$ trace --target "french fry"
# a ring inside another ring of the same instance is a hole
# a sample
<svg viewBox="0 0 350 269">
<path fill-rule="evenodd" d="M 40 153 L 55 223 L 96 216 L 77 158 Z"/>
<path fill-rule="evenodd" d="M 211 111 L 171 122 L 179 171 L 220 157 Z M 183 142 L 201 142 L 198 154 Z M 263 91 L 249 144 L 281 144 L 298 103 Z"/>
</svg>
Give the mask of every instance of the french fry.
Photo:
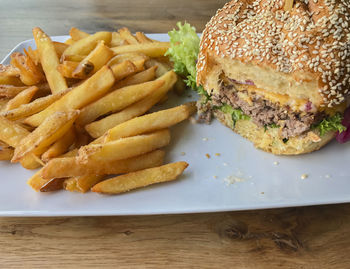
<svg viewBox="0 0 350 269">
<path fill-rule="evenodd" d="M 19 76 L 20 74 L 20 70 L 17 68 L 11 65 L 6 65 L 0 64 L 0 76 Z"/>
<path fill-rule="evenodd" d="M 72 40 L 77 41 L 86 37 L 90 35 L 89 34 L 75 27 L 72 27 L 69 32 L 70 37 L 71 35 Z"/>
<path fill-rule="evenodd" d="M 53 43 L 56 53 L 59 59 L 61 57 L 64 52 L 69 46 L 70 45 L 63 43 L 54 41 L 51 43 Z"/>
<path fill-rule="evenodd" d="M 76 140 L 75 147 L 80 148 L 81 146 L 85 146 L 85 145 L 89 144 L 90 140 L 90 136 L 89 135 L 84 128 L 83 128 L 77 124 L 75 124 L 75 130 L 77 139 Z"/>
<path fill-rule="evenodd" d="M 22 82 L 26 85 L 33 85 L 38 83 L 44 80 L 45 78 L 41 71 L 38 67 L 31 59 L 31 58 L 27 56 L 17 52 L 11 54 L 11 65 L 14 66 L 20 70 L 20 78 Z"/>
<path fill-rule="evenodd" d="M 155 72 L 157 68 L 157 66 L 155 66 L 145 70 L 130 76 L 129 76 L 122 80 L 117 82 L 114 87 L 115 89 L 142 83 L 156 79 L 155 78 Z"/>
<path fill-rule="evenodd" d="M 178 176 L 182 174 L 184 170 L 188 167 L 188 163 L 184 162 L 175 162 L 177 163 L 172 163 L 161 166 L 138 171 L 108 179 L 101 182 L 95 185 L 91 190 L 94 192 L 109 194 L 116 194 L 126 192 L 135 189 L 147 186 L 152 184 L 170 181 L 175 180 Z"/>
<path fill-rule="evenodd" d="M 86 56 L 80 55 L 65 55 L 61 56 L 61 62 L 67 61 L 76 62 L 80 63 Z"/>
<path fill-rule="evenodd" d="M 1 117 L 0 118 L 0 130 L 2 130 L 0 133 L 0 140 L 4 142 L 10 146 L 15 148 L 15 147 L 19 146 L 21 140 L 25 137 L 31 133 L 19 124 L 6 119 L 7 118 Z"/>
<path fill-rule="evenodd" d="M 66 134 L 65 134 L 52 145 L 49 148 L 46 152 L 42 154 L 41 159 L 46 163 L 51 159 L 59 156 L 66 152 L 75 141 L 76 137 L 75 132 L 73 127 L 71 127 L 67 132 Z"/>
<path fill-rule="evenodd" d="M 174 91 L 175 91 L 177 95 L 182 95 L 184 92 L 186 88 L 186 85 L 184 81 L 178 76 L 178 78 L 174 86 Z"/>
<path fill-rule="evenodd" d="M 22 86 L 4 85 L 0 85 L 0 97 L 11 98 L 15 97 L 17 95 L 21 92 L 27 89 L 29 87 L 27 86 Z"/>
<path fill-rule="evenodd" d="M 41 168 L 40 170 L 35 173 L 27 182 L 28 185 L 32 187 L 35 191 L 40 191 L 41 187 L 45 185 L 50 179 L 49 180 L 42 178 L 41 174 L 42 170 Z"/>
<path fill-rule="evenodd" d="M 170 45 L 169 42 L 154 42 L 152 43 L 125 45 L 111 48 L 115 54 L 120 54 L 134 52 L 138 53 L 142 53 L 150 57 L 159 57 L 164 56 L 165 52 L 169 49 Z"/>
<path fill-rule="evenodd" d="M 33 30 L 33 34 L 36 44 L 39 55 L 40 61 L 47 80 L 50 86 L 52 93 L 56 93 L 67 89 L 67 84 L 65 78 L 58 72 L 57 67 L 59 64 L 59 60 L 54 46 L 50 38 L 39 28 L 35 27 Z"/>
<path fill-rule="evenodd" d="M 3 117 L 0 117 L 0 130 L 2 130 L 2 132 L 0 132 L 0 140 L 3 141 L 10 146 L 15 148 L 20 145 L 21 141 L 30 134 L 30 132 L 20 125 L 7 119 Z M 35 169 L 39 167 L 40 163 L 34 154 L 33 155 L 29 155 L 24 158 L 21 160 L 21 164 L 24 168 L 29 169 Z"/>
<path fill-rule="evenodd" d="M 24 85 L 20 79 L 19 78 L 19 77 L 12 76 L 8 76 L 2 75 L 0 73 L 0 85 L 7 85 L 18 86 L 22 86 Z"/>
<path fill-rule="evenodd" d="M 96 184 L 102 180 L 103 180 L 104 176 L 105 175 L 85 175 L 83 176 L 75 177 L 66 179 L 63 184 L 63 188 L 66 190 L 73 192 L 77 192 L 84 193 L 88 191 Z"/>
<path fill-rule="evenodd" d="M 33 64 L 37 65 L 41 62 L 40 61 L 38 50 L 33 50 L 30 46 L 26 49 L 24 48 L 23 50 L 27 57 L 31 58 L 31 60 L 35 63 Z"/>
<path fill-rule="evenodd" d="M 117 64 L 112 65 L 111 68 L 112 71 L 117 82 L 137 72 L 137 67 L 130 61 L 124 61 L 124 62 Z"/>
<path fill-rule="evenodd" d="M 147 60 L 145 63 L 146 68 L 150 68 L 151 67 L 156 66 L 158 67 L 156 71 L 156 77 L 160 77 L 169 71 L 173 69 L 168 65 L 164 63 L 152 58 L 152 59 Z"/>
<path fill-rule="evenodd" d="M 113 52 L 105 45 L 103 41 L 100 41 L 92 52 L 81 61 L 72 74 L 74 78 L 85 78 L 89 75 L 95 73 L 100 69 L 112 58 L 113 54 Z M 92 65 L 92 71 L 89 67 L 88 70 L 91 72 L 87 72 L 86 66 Z"/>
<path fill-rule="evenodd" d="M 120 35 L 120 37 L 126 41 L 130 44 L 137 44 L 139 43 L 136 38 L 132 35 L 128 28 L 124 28 L 126 27 L 119 29 L 119 31 L 118 31 Z"/>
<path fill-rule="evenodd" d="M 141 99 L 153 92 L 165 84 L 163 80 L 155 80 L 157 81 L 146 82 L 141 84 L 130 86 L 124 88 L 118 89 L 112 92 L 101 98 L 95 102 L 87 106 L 82 110 L 77 122 L 79 125 L 83 126 L 93 121 L 100 116 L 108 113 L 120 110 Z"/>
<path fill-rule="evenodd" d="M 69 92 L 61 98 L 41 112 L 31 116 L 24 121 L 31 126 L 39 126 L 47 117 L 55 112 L 59 111 L 63 111 L 71 109 L 79 109 L 83 107 L 104 95 L 111 87 L 115 81 L 114 76 L 111 70 L 106 66 L 105 66 L 96 73 L 80 85 L 74 88 Z"/>
<path fill-rule="evenodd" d="M 12 148 L 2 147 L 0 150 L 0 161 L 12 160 L 10 159 L 12 158 L 14 153 L 14 149 Z"/>
<path fill-rule="evenodd" d="M 133 136 L 142 134 L 152 132 L 170 127 L 190 117 L 196 110 L 196 106 L 194 102 L 172 108 L 156 112 L 142 116 L 134 118 L 130 120 L 120 124 L 114 127 L 107 132 L 104 141 L 107 142 L 118 139 Z"/>
<path fill-rule="evenodd" d="M 112 39 L 109 46 L 114 47 L 122 45 L 126 45 L 127 43 L 124 39 L 123 40 L 118 32 L 112 32 Z"/>
<path fill-rule="evenodd" d="M 31 86 L 33 87 L 30 87 L 21 92 L 8 102 L 6 106 L 5 111 L 8 111 L 16 108 L 24 104 L 28 104 L 31 100 L 36 92 L 37 92 L 39 88 L 35 86 Z"/>
<path fill-rule="evenodd" d="M 138 156 L 115 161 L 105 161 L 99 162 L 90 160 L 86 163 L 80 163 L 76 157 L 55 158 L 49 161 L 45 166 L 42 171 L 42 177 L 48 179 L 56 177 L 73 177 L 91 175 L 107 175 L 125 173 L 162 165 L 163 163 L 165 152 L 161 150 L 157 150 Z"/>
<path fill-rule="evenodd" d="M 37 99 L 30 103 L 21 105 L 18 108 L 7 111 L 1 112 L 0 115 L 1 116 L 5 117 L 6 119 L 13 120 L 13 121 L 25 118 L 39 112 L 43 110 L 56 101 L 66 94 L 66 93 L 70 91 L 72 89 L 68 89 L 66 90 L 58 93 L 43 97 Z"/>
<path fill-rule="evenodd" d="M 44 148 L 50 145 L 56 141 L 64 135 L 71 127 L 73 123 L 78 116 L 80 111 L 72 110 L 69 111 L 65 112 L 60 111 L 53 114 L 46 118 L 44 122 L 30 134 L 20 141 L 20 143 L 15 149 L 14 158 L 13 156 L 12 162 L 18 162 L 22 158 L 29 153 L 39 151 Z"/>
<path fill-rule="evenodd" d="M 99 144 L 90 144 L 86 146 L 80 148 L 78 152 L 78 162 L 85 163 L 89 161 L 109 161 L 125 159 L 140 155 L 168 145 L 170 141 L 170 133 L 167 129 L 144 135 L 142 135 L 115 140 L 107 143 Z"/>
<path fill-rule="evenodd" d="M 108 63 L 109 66 L 111 66 L 115 64 L 121 63 L 128 60 L 132 62 L 136 67 L 138 72 L 142 71 L 144 70 L 144 66 L 146 61 L 149 60 L 149 57 L 141 53 L 126 53 L 124 54 L 120 54 L 113 57 Z"/>
<path fill-rule="evenodd" d="M 153 41 L 146 36 L 145 37 L 144 33 L 140 32 L 136 32 L 136 39 L 137 39 L 139 43 L 152 43 Z"/>
<path fill-rule="evenodd" d="M 63 189 L 63 184 L 65 180 L 64 178 L 55 178 L 48 181 L 40 187 L 40 192 L 48 192 L 55 191 Z"/>
<path fill-rule="evenodd" d="M 1 98 L 0 101 L 0 112 L 4 110 L 6 107 L 9 100 L 10 99 Z M 1 112 L 0 114 L 1 116 Z"/>
<path fill-rule="evenodd" d="M 110 32 L 97 32 L 97 33 L 85 37 L 77 41 L 66 49 L 62 56 L 64 57 L 67 55 L 88 55 L 96 46 L 99 41 L 103 40 L 107 46 L 110 43 L 112 36 Z"/>
<path fill-rule="evenodd" d="M 142 115 L 146 112 L 157 103 L 158 103 L 163 96 L 171 89 L 176 81 L 177 77 L 173 71 L 170 71 L 158 79 L 164 80 L 165 84 L 145 98 L 131 105 L 117 113 L 113 114 L 102 119 L 88 124 L 85 128 L 89 133 L 92 137 L 96 138 L 101 136 L 108 130 L 121 123 L 131 119 L 134 117 Z M 138 74 L 134 75 L 137 76 Z"/>
<path fill-rule="evenodd" d="M 79 62 L 71 61 L 63 61 L 62 63 L 57 66 L 57 69 L 63 77 L 68 78 L 74 78 L 73 73 L 75 69 L 79 66 Z M 85 69 L 89 70 L 90 73 L 93 68 L 93 66 L 88 67 L 86 64 Z"/>
<path fill-rule="evenodd" d="M 62 154 L 60 157 L 60 158 L 73 157 L 77 156 L 78 154 L 78 148 L 75 148 L 71 150 L 66 153 Z"/>
<path fill-rule="evenodd" d="M 64 42 L 64 43 L 68 45 L 72 45 L 76 42 L 71 38 L 70 38 L 68 39 Z"/>
</svg>

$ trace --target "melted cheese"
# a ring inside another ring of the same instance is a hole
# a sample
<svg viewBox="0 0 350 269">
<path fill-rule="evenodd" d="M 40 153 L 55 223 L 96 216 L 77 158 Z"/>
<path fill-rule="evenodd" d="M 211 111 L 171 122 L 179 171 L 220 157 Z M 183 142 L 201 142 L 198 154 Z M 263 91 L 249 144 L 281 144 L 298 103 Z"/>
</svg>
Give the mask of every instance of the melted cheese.
<svg viewBox="0 0 350 269">
<path fill-rule="evenodd" d="M 265 99 L 270 101 L 273 103 L 278 103 L 282 106 L 288 106 L 292 108 L 292 110 L 297 111 L 305 111 L 306 105 L 308 101 L 307 99 L 303 99 L 291 98 L 287 95 L 274 93 L 260 88 L 255 87 L 257 86 L 247 85 L 235 84 L 235 88 L 239 91 L 243 91 L 245 90 L 249 92 L 254 92 Z"/>
</svg>

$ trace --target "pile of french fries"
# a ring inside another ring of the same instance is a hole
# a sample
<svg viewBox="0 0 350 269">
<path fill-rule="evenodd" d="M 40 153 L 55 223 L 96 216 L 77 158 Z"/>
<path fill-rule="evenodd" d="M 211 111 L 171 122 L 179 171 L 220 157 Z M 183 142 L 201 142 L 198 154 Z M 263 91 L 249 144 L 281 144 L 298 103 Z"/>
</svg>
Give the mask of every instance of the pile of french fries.
<svg viewBox="0 0 350 269">
<path fill-rule="evenodd" d="M 28 48 L 22 53 L 16 52 L 11 55 L 11 62 L 9 66 L 0 65 L 0 160 L 9 160 L 14 163 L 20 162 L 23 167 L 29 169 L 41 168 L 29 179 L 28 183 L 34 190 L 43 192 L 64 189 L 71 191 L 84 192 L 91 190 L 95 192 L 113 194 L 120 193 L 152 184 L 176 179 L 188 165 L 185 161 L 163 165 L 165 151 L 160 149 L 170 143 L 169 127 L 189 118 L 196 110 L 194 103 L 189 103 L 169 109 L 148 113 L 153 106 L 167 100 L 167 93 L 173 89 L 180 94 L 186 86 L 172 70 L 171 62 L 164 55 L 169 47 L 169 43 L 152 40 L 139 31 L 134 36 L 126 27 L 116 32 L 99 32 L 89 34 L 76 28 L 70 29 L 70 38 L 65 43 L 55 42 L 39 28 L 33 28 L 33 34 L 37 49 Z"/>
</svg>

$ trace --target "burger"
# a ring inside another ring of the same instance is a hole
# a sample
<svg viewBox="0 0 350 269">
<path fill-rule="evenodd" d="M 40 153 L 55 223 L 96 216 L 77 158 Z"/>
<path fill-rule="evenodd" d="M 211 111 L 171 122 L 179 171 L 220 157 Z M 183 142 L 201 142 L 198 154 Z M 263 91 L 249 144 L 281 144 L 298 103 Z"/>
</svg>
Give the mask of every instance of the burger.
<svg viewBox="0 0 350 269">
<path fill-rule="evenodd" d="M 256 147 L 271 153 L 281 155 L 296 155 L 310 152 L 320 149 L 336 136 L 340 142 L 344 142 L 350 137 L 345 128 L 350 122 L 348 107 L 350 79 L 350 2 L 342 0 L 256 0 L 235 0 L 228 3 L 207 23 L 200 41 L 198 59 L 196 65 L 196 83 L 203 88 L 202 97 L 199 103 L 199 117 L 208 122 L 213 115 L 222 123 L 237 133 L 253 142 Z"/>
</svg>

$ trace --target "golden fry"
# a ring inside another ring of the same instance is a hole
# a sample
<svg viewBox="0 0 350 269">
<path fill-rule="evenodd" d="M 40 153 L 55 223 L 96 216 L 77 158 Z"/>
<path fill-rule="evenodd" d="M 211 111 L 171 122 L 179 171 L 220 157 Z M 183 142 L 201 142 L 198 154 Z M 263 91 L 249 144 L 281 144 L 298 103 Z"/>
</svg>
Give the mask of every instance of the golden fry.
<svg viewBox="0 0 350 269">
<path fill-rule="evenodd" d="M 103 180 L 104 176 L 105 175 L 83 175 L 85 176 L 80 176 L 66 179 L 63 184 L 64 189 L 73 192 L 73 191 L 78 192 L 84 193 L 88 191 L 96 184 L 102 180 Z"/>
<path fill-rule="evenodd" d="M 94 101 L 104 95 L 111 87 L 115 81 L 114 76 L 111 70 L 106 66 L 105 66 L 96 73 L 88 79 L 78 86 L 74 88 L 69 92 L 61 98 L 41 112 L 34 115 L 26 119 L 24 122 L 32 126 L 39 126 L 47 117 L 55 112 L 60 111 L 65 111 L 71 109 L 79 109 Z"/>
<path fill-rule="evenodd" d="M 31 133 L 20 141 L 20 144 L 16 147 L 14 156 L 11 162 L 18 162 L 22 158 L 29 153 L 39 151 L 47 147 L 56 141 L 64 135 L 71 127 L 73 123 L 78 116 L 80 111 L 72 110 L 65 112 L 60 111 L 53 114 L 47 118 L 45 120 L 42 124 Z"/>
<path fill-rule="evenodd" d="M 64 43 L 68 45 L 72 45 L 76 42 L 71 38 L 70 38 L 68 39 L 64 42 Z"/>
<path fill-rule="evenodd" d="M 128 42 L 126 43 L 133 44 L 137 44 L 139 43 L 136 38 L 132 35 L 128 28 L 124 28 L 126 27 L 119 29 L 119 31 L 118 31 L 120 35 L 120 37 L 126 41 Z"/>
<path fill-rule="evenodd" d="M 60 72 L 63 77 L 68 78 L 74 78 L 73 73 L 75 69 L 79 66 L 79 63 L 74 61 L 63 61 L 62 63 L 57 66 L 57 70 Z M 89 72 L 91 72 L 93 68 L 93 66 L 89 68 Z"/>
<path fill-rule="evenodd" d="M 120 63 L 112 65 L 111 68 L 112 71 L 115 77 L 116 81 L 119 81 L 137 72 L 138 71 L 136 66 L 130 61 L 125 61 Z"/>
<path fill-rule="evenodd" d="M 153 81 L 118 89 L 112 92 L 101 98 L 95 102 L 89 105 L 82 110 L 77 122 L 79 125 L 83 126 L 91 122 L 100 116 L 108 113 L 120 110 L 152 93 L 163 85 L 164 85 L 164 81 L 160 80 L 155 80 L 157 81 Z"/>
<path fill-rule="evenodd" d="M 7 85 L 18 86 L 22 86 L 24 85 L 20 79 L 18 78 L 20 77 L 9 76 L 1 75 L 0 73 L 0 85 Z"/>
<path fill-rule="evenodd" d="M 118 125 L 109 130 L 106 135 L 104 141 L 106 142 L 118 139 L 137 135 L 152 132 L 158 130 L 164 129 L 172 126 L 190 117 L 196 110 L 196 106 L 194 102 L 193 103 L 189 103 L 172 108 L 156 112 L 142 116 L 134 118 Z"/>
<path fill-rule="evenodd" d="M 57 67 L 59 64 L 59 60 L 54 46 L 50 38 L 40 29 L 40 28 L 36 27 L 33 29 L 33 33 L 39 55 L 40 61 L 47 80 L 50 86 L 52 93 L 56 93 L 67 89 L 67 84 L 65 78 L 58 72 Z"/>
<path fill-rule="evenodd" d="M 13 121 L 25 118 L 26 117 L 30 116 L 43 110 L 53 103 L 59 99 L 64 95 L 72 89 L 68 89 L 66 90 L 58 93 L 43 97 L 37 99 L 30 103 L 21 105 L 18 108 L 7 111 L 1 112 L 0 115 L 8 119 Z"/>
<path fill-rule="evenodd" d="M 69 46 L 70 45 L 63 43 L 54 41 L 51 43 L 53 43 L 56 53 L 59 59 L 61 57 L 64 52 Z"/>
<path fill-rule="evenodd" d="M 100 144 L 91 144 L 83 147 L 79 149 L 78 157 L 78 161 L 82 163 L 86 163 L 90 160 L 91 161 L 109 161 L 125 159 L 140 155 L 168 145 L 170 141 L 170 134 L 169 130 L 165 129 L 165 130 L 158 131 L 150 134 L 131 137 L 120 139 L 106 143 Z"/>
<path fill-rule="evenodd" d="M 27 89 L 29 87 L 27 86 L 22 86 L 4 85 L 0 85 L 0 97 L 11 98 L 15 97 L 17 95 L 21 92 Z"/>
<path fill-rule="evenodd" d="M 1 98 L 0 101 L 0 116 L 1 114 L 1 110 L 2 112 L 5 108 L 9 100 L 10 99 Z"/>
<path fill-rule="evenodd" d="M 3 141 L 10 146 L 15 148 L 20 145 L 21 141 L 31 133 L 23 127 L 17 123 L 10 121 L 3 117 L 0 117 L 0 130 L 4 130 L 0 133 L 0 140 Z M 36 156 L 32 155 L 27 156 L 21 160 L 21 164 L 24 168 L 29 169 L 34 169 L 39 167 L 40 165 Z"/>
<path fill-rule="evenodd" d="M 120 54 L 134 52 L 138 53 L 142 53 L 150 57 L 162 57 L 169 48 L 170 46 L 169 42 L 156 42 L 152 43 L 139 44 L 125 45 L 111 48 L 115 54 Z"/>
<path fill-rule="evenodd" d="M 152 184 L 170 181 L 175 180 L 178 176 L 182 174 L 184 170 L 188 167 L 188 163 L 184 162 L 175 162 L 177 163 L 172 163 L 161 166 L 138 171 L 108 179 L 97 184 L 92 188 L 92 191 L 101 193 L 110 194 L 116 194 L 126 192 L 138 188 L 144 187 Z"/>
<path fill-rule="evenodd" d="M 78 63 L 82 61 L 87 56 L 79 55 L 63 55 L 61 58 L 61 62 L 68 61 L 74 62 L 78 62 Z"/>
<path fill-rule="evenodd" d="M 45 78 L 42 72 L 38 66 L 32 61 L 30 57 L 27 56 L 17 52 L 11 54 L 11 65 L 14 66 L 20 70 L 20 78 L 22 82 L 26 85 L 33 85 L 38 83 L 44 80 Z"/>
<path fill-rule="evenodd" d="M 122 45 L 126 45 L 128 44 L 125 40 L 121 38 L 120 34 L 117 32 L 112 32 L 112 39 L 109 46 L 114 47 Z"/>
<path fill-rule="evenodd" d="M 42 169 L 38 171 L 27 181 L 27 184 L 32 187 L 35 191 L 40 191 L 41 187 L 45 185 L 50 179 L 49 180 L 42 178 L 41 173 Z"/>
<path fill-rule="evenodd" d="M 11 65 L 6 65 L 0 64 L 0 76 L 19 76 L 20 74 L 20 70 L 17 68 Z"/>
<path fill-rule="evenodd" d="M 144 33 L 140 32 L 136 32 L 136 39 L 137 39 L 139 43 L 152 43 L 153 41 L 146 36 L 145 37 Z"/>
<path fill-rule="evenodd" d="M 50 180 L 41 186 L 40 191 L 41 192 L 48 192 L 55 191 L 63 189 L 63 184 L 65 180 L 66 179 L 60 178 L 55 178 Z"/>
<path fill-rule="evenodd" d="M 172 70 L 171 66 L 168 65 L 155 59 L 149 59 L 145 64 L 146 68 L 149 68 L 153 66 L 157 66 L 158 67 L 156 73 L 156 77 L 160 77 L 169 71 Z"/>
<path fill-rule="evenodd" d="M 108 130 L 121 123 L 131 119 L 134 117 L 139 116 L 143 114 L 160 101 L 163 96 L 172 88 L 177 79 L 176 75 L 172 70 L 167 73 L 158 79 L 165 81 L 165 84 L 145 98 L 127 107 L 119 112 L 106 117 L 98 121 L 93 122 L 85 126 L 85 128 L 89 133 L 92 137 L 96 138 L 101 136 Z M 138 74 L 134 75 L 137 76 Z"/>
<path fill-rule="evenodd" d="M 117 82 L 114 87 L 115 89 L 133 85 L 138 84 L 144 83 L 145 82 L 150 81 L 155 79 L 155 74 L 157 67 L 155 66 L 145 70 L 130 76 L 129 76 L 122 80 Z"/>
<path fill-rule="evenodd" d="M 105 65 L 112 58 L 113 54 L 113 52 L 105 45 L 103 41 L 100 41 L 94 50 L 92 50 L 90 54 L 83 59 L 79 64 L 74 71 L 72 75 L 77 78 L 85 78 L 89 75 L 95 73 Z M 88 68 L 88 69 L 91 72 L 87 72 L 86 66 L 91 66 L 92 64 L 92 70 Z"/>
<path fill-rule="evenodd" d="M 42 154 L 41 158 L 45 163 L 49 161 L 51 159 L 59 156 L 65 153 L 75 141 L 76 137 L 75 132 L 73 127 L 71 127 L 65 134 L 52 145 L 49 148 L 46 152 Z"/>
<path fill-rule="evenodd" d="M 0 161 L 5 161 L 9 160 L 8 161 L 12 159 L 14 153 L 14 149 L 12 148 L 2 147 L 0 150 Z"/>
<path fill-rule="evenodd" d="M 21 92 L 8 102 L 6 107 L 5 110 L 5 111 L 9 111 L 10 110 L 15 109 L 24 104 L 28 104 L 30 102 L 34 95 L 39 89 L 39 88 L 35 86 L 31 86 L 33 87 L 30 87 Z"/>
<path fill-rule="evenodd" d="M 90 175 L 92 174 L 97 175 L 107 175 L 125 173 L 162 165 L 163 163 L 165 152 L 160 150 L 157 150 L 138 156 L 115 161 L 103 161 L 99 162 L 90 160 L 86 163 L 80 163 L 76 157 L 56 158 L 49 161 L 45 166 L 42 171 L 42 177 L 48 179 L 56 177 L 72 177 Z"/>
<path fill-rule="evenodd" d="M 74 43 L 67 48 L 61 57 L 65 57 L 67 55 L 88 55 L 96 46 L 99 41 L 104 41 L 106 45 L 110 45 L 109 44 L 111 40 L 112 36 L 110 32 L 98 32 L 94 34 L 86 36 L 86 37 L 79 40 Z"/>
<path fill-rule="evenodd" d="M 90 35 L 89 34 L 75 27 L 72 27 L 69 32 L 70 37 L 71 35 L 72 40 L 77 41 L 86 37 Z"/>
<path fill-rule="evenodd" d="M 0 140 L 4 142 L 10 146 L 15 148 L 16 147 L 20 145 L 20 141 L 25 137 L 31 133 L 23 127 L 17 123 L 10 121 L 3 117 L 0 117 L 0 130 L 2 130 L 0 133 Z"/>
<path fill-rule="evenodd" d="M 149 57 L 144 54 L 140 53 L 126 53 L 124 54 L 120 54 L 113 57 L 108 63 L 109 66 L 111 66 L 115 64 L 121 63 L 124 61 L 131 61 L 136 67 L 138 72 L 143 71 L 144 69 L 144 65 L 147 60 L 149 60 Z"/>
<path fill-rule="evenodd" d="M 40 59 L 39 55 L 38 50 L 33 50 L 30 46 L 26 49 L 24 48 L 23 50 L 27 57 L 28 57 L 33 61 L 35 65 L 38 65 L 40 63 Z"/>
</svg>

